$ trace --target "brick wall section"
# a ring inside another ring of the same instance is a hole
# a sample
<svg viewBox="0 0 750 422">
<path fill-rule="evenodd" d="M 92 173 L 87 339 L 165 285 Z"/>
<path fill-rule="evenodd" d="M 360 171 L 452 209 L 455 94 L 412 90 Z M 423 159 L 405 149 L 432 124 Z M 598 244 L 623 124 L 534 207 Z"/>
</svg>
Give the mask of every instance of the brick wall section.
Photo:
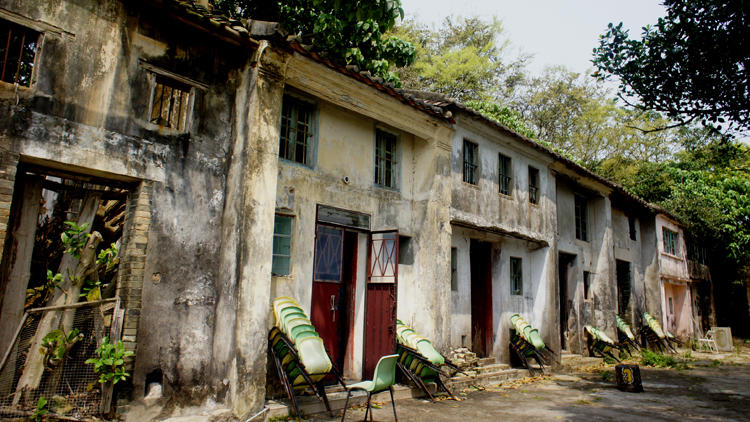
<svg viewBox="0 0 750 422">
<path fill-rule="evenodd" d="M 125 223 L 125 228 L 126 237 L 119 270 L 118 297 L 125 312 L 123 323 L 122 338 L 126 350 L 136 351 L 137 341 L 137 331 L 140 318 L 142 299 L 142 289 L 145 272 L 145 264 L 148 242 L 148 234 L 151 222 L 152 192 L 152 182 L 145 181 L 129 196 L 128 211 Z M 129 365 L 131 369 L 135 355 L 130 360 Z"/>
<path fill-rule="evenodd" d="M 9 218 L 14 187 L 17 165 L 18 167 L 19 155 L 11 152 L 0 146 L 0 258 L 2 256 L 8 230 Z"/>
</svg>

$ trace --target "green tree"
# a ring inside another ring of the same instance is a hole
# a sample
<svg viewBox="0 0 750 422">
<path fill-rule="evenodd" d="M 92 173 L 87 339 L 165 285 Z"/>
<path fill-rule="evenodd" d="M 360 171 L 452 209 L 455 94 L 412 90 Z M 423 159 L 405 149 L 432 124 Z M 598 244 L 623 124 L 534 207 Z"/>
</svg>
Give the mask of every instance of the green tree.
<svg viewBox="0 0 750 422">
<path fill-rule="evenodd" d="M 631 39 L 628 30 L 623 29 L 623 24 L 609 24 L 607 32 L 601 36 L 599 46 L 594 49 L 593 62 L 597 69 L 596 77 L 605 80 L 614 76 L 618 78 L 620 95 L 625 101 L 643 109 L 655 110 L 677 121 L 678 126 L 700 121 L 705 125 L 717 125 L 717 130 L 734 128 L 740 130 L 750 129 L 750 74 L 747 69 L 750 62 L 750 8 L 745 0 L 664 0 L 668 15 L 659 19 L 656 26 L 644 26 L 641 40 Z"/>
<path fill-rule="evenodd" d="M 408 65 L 414 60 L 414 46 L 394 36 L 387 36 L 386 33 L 393 28 L 398 19 L 403 19 L 403 11 L 400 0 L 359 0 L 355 1 L 335 0 L 289 0 L 272 2 L 265 9 L 276 9 L 272 12 L 264 12 L 269 15 L 277 14 L 282 27 L 292 34 L 298 36 L 303 44 L 311 45 L 313 49 L 339 64 L 354 65 L 400 87 L 400 82 L 396 74 L 390 71 L 391 65 L 401 67 Z M 253 17 L 253 13 L 259 12 L 256 3 L 249 0 L 211 0 L 215 8 L 233 16 Z"/>
<path fill-rule="evenodd" d="M 507 104 L 524 78 L 527 58 L 523 56 L 513 58 L 509 56 L 510 45 L 508 40 L 503 37 L 502 23 L 496 18 L 486 21 L 478 17 L 446 17 L 440 28 L 430 28 L 412 20 L 408 20 L 394 29 L 393 35 L 408 41 L 416 47 L 416 58 L 411 66 L 399 68 L 397 71 L 405 87 L 439 93 L 463 102 L 471 100 Z"/>
</svg>

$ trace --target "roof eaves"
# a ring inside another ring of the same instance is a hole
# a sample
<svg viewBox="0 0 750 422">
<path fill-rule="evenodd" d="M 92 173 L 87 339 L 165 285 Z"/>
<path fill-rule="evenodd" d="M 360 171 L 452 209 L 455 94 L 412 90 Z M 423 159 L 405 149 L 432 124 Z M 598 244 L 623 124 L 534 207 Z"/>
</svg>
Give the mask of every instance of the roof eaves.
<svg viewBox="0 0 750 422">
<path fill-rule="evenodd" d="M 442 108 L 428 103 L 420 99 L 410 95 L 406 95 L 392 84 L 385 82 L 382 78 L 374 76 L 368 71 L 360 71 L 358 67 L 352 65 L 344 66 L 340 65 L 300 44 L 296 39 L 290 37 L 286 44 L 294 51 L 300 54 L 326 66 L 340 73 L 372 87 L 390 96 L 395 98 L 403 103 L 448 123 L 455 123 L 450 115 L 446 114 Z"/>
</svg>

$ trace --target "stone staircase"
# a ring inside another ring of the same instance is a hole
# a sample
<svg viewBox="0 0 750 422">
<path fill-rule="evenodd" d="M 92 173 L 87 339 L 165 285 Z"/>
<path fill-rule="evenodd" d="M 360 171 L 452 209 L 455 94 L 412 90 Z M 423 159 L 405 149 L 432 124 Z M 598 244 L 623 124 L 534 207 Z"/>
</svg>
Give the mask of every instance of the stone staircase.
<svg viewBox="0 0 750 422">
<path fill-rule="evenodd" d="M 497 385 L 505 381 L 522 378 L 529 375 L 526 369 L 513 369 L 506 364 L 496 363 L 495 358 L 476 359 L 475 366 L 446 380 L 447 387 L 456 395 L 465 389 L 475 386 L 484 387 Z M 325 405 L 313 394 L 298 397 L 300 411 L 305 415 L 311 415 L 325 412 Z M 328 386 L 326 390 L 331 409 L 335 414 L 343 408 L 346 398 L 346 393 L 340 385 Z M 286 416 L 294 411 L 288 399 L 282 400 L 269 400 L 266 404 L 269 408 L 267 418 Z M 418 388 L 413 388 L 409 385 L 396 384 L 394 388 L 394 400 L 400 400 L 418 398 L 424 398 L 424 392 Z M 353 391 L 350 400 L 350 406 L 366 403 L 367 395 L 364 391 Z M 372 400 L 376 402 L 390 402 L 389 392 L 385 391 L 373 396 Z M 434 395 L 436 389 L 436 385 L 432 383 L 427 386 Z"/>
</svg>

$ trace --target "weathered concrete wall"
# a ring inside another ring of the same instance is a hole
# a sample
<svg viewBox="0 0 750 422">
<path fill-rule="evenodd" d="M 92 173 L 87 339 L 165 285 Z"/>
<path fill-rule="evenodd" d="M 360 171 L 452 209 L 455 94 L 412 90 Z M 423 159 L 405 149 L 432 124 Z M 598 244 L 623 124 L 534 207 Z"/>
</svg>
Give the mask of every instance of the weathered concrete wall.
<svg viewBox="0 0 750 422">
<path fill-rule="evenodd" d="M 289 61 L 286 77 L 287 92 L 301 96 L 316 105 L 317 113 L 316 157 L 308 167 L 278 158 L 278 181 L 276 185 L 276 209 L 294 215 L 291 276 L 273 277 L 271 297 L 286 295 L 295 297 L 309 313 L 311 307 L 316 213 L 317 204 L 370 214 L 372 230 L 398 229 L 400 234 L 410 237 L 415 259 L 411 265 L 399 265 L 398 296 L 398 317 L 434 341 L 437 347 L 442 348 L 447 342 L 448 322 L 443 313 L 449 305 L 449 259 L 448 204 L 450 191 L 446 188 L 448 179 L 448 141 L 451 131 L 447 125 L 333 71 L 325 69 L 303 57 L 295 55 Z M 355 378 L 361 376 L 367 251 L 366 234 L 360 234 L 357 260 L 354 341 L 348 345 L 345 373 Z M 382 128 L 398 136 L 398 189 L 387 189 L 374 185 L 375 128 Z M 342 181 L 345 176 L 349 178 L 348 184 Z"/>
<path fill-rule="evenodd" d="M 641 243 L 643 239 L 641 218 L 632 213 L 634 221 L 636 234 L 635 239 L 631 239 L 630 234 L 629 214 L 625 211 L 616 207 L 612 207 L 612 221 L 614 240 L 614 259 L 629 262 L 631 267 L 631 296 L 628 305 L 630 319 L 625 321 L 633 327 L 641 326 L 642 314 L 645 310 L 645 287 L 644 276 L 643 253 Z M 620 309 L 620 316 L 623 317 L 627 314 Z"/>
<path fill-rule="evenodd" d="M 556 313 L 549 310 L 556 309 L 555 288 L 555 232 L 556 222 L 555 181 L 548 168 L 551 158 L 518 142 L 483 123 L 467 116 L 459 115 L 452 144 L 451 162 L 452 184 L 451 214 L 453 238 L 452 245 L 457 251 L 457 291 L 451 292 L 451 347 L 471 346 L 471 283 L 470 238 L 492 243 L 492 273 L 493 355 L 506 363 L 509 359 L 509 316 L 519 312 L 534 326 L 539 329 L 544 340 L 556 350 L 559 345 Z M 464 138 L 478 144 L 479 170 L 480 177 L 477 186 L 463 182 L 463 144 Z M 511 158 L 511 195 L 499 193 L 499 152 Z M 523 295 L 510 295 L 510 256 L 522 259 Z M 529 165 L 539 170 L 539 201 L 536 205 L 529 202 L 528 181 Z"/>
<path fill-rule="evenodd" d="M 662 319 L 662 293 L 661 282 L 659 274 L 659 255 L 657 242 L 655 218 L 645 218 L 639 221 L 641 240 L 642 261 L 644 268 L 644 311 L 649 313 L 659 321 Z"/>
<path fill-rule="evenodd" d="M 144 393 L 145 375 L 159 369 L 163 374 L 166 391 L 182 401 L 200 401 L 231 379 L 238 416 L 262 405 L 262 392 L 256 392 L 265 379 L 265 337 L 254 334 L 265 330 L 265 299 L 262 317 L 251 309 L 255 299 L 267 297 L 271 278 L 255 279 L 255 272 L 266 274 L 270 266 L 270 252 L 265 263 L 261 258 L 270 249 L 276 161 L 264 157 L 276 157 L 278 114 L 271 105 L 280 103 L 280 93 L 252 80 L 255 74 L 248 64 L 254 48 L 232 46 L 141 4 L 117 1 L 36 3 L 2 0 L 0 10 L 10 10 L 14 21 L 44 32 L 34 72 L 36 83 L 29 89 L 0 83 L 0 139 L 10 155 L 20 156 L 21 161 L 113 179 L 137 182 L 149 191 L 138 190 L 132 210 L 132 246 L 142 245 L 143 258 L 131 260 L 121 292 L 130 298 L 125 328 L 126 339 L 137 340 L 136 361 L 133 377 L 135 398 Z M 262 192 L 241 196 L 240 206 L 250 209 L 243 217 L 241 233 L 248 234 L 231 260 L 239 262 L 237 276 L 228 282 L 219 278 L 225 196 L 238 187 L 227 188 L 226 177 L 237 137 L 252 137 L 253 142 L 242 153 L 247 163 L 242 177 L 247 185 L 268 186 L 270 205 L 264 204 Z M 192 124 L 184 131 L 160 127 L 148 122 L 151 66 L 196 82 Z M 228 292 L 238 298 L 228 307 L 218 308 L 223 319 L 243 318 L 236 344 L 221 338 L 234 351 L 239 350 L 238 359 L 231 361 L 233 371 L 211 369 L 218 299 Z M 266 101 L 248 112 L 259 97 Z M 263 110 L 270 108 L 273 119 L 267 120 Z M 252 124 L 261 117 L 266 126 Z M 267 139 L 270 125 L 274 140 Z"/>
<path fill-rule="evenodd" d="M 576 256 L 568 274 L 568 299 L 572 301 L 568 317 L 568 327 L 566 333 L 568 348 L 571 352 L 584 353 L 586 339 L 582 328 L 588 324 L 600 329 L 612 337 L 616 336 L 615 314 L 617 306 L 616 279 L 614 253 L 614 244 L 610 201 L 606 190 L 598 192 L 570 181 L 567 177 L 557 178 L 558 251 Z M 588 240 L 576 239 L 575 216 L 575 194 L 579 194 L 587 198 L 588 218 Z M 583 271 L 590 271 L 589 299 L 584 299 Z"/>
</svg>

